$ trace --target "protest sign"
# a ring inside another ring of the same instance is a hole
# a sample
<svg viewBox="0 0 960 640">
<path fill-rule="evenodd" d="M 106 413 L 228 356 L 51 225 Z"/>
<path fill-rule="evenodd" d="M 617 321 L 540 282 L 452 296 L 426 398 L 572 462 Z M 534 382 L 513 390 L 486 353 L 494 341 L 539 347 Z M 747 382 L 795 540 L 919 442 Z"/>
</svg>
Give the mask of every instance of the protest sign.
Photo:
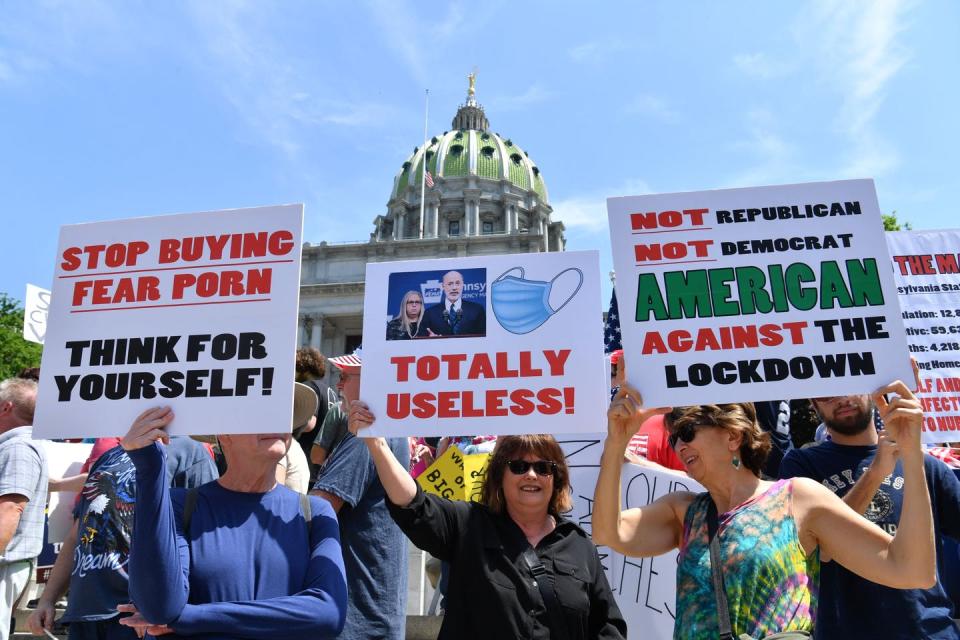
<svg viewBox="0 0 960 640">
<path fill-rule="evenodd" d="M 616 553 L 613 570 L 616 575 L 614 593 L 629 628 L 641 628 L 647 630 L 647 637 L 668 640 L 673 637 L 676 614 L 676 573 L 679 551 L 675 549 L 663 555 L 647 558 L 631 558 Z M 621 478 L 622 504 L 624 509 L 644 507 L 667 494 L 678 491 L 701 492 L 705 489 L 696 482 L 678 473 L 628 463 L 623 466 Z"/>
<path fill-rule="evenodd" d="M 416 479 L 423 491 L 452 500 L 480 501 L 489 453 L 465 455 L 456 445 L 452 445 L 421 474 Z"/>
<path fill-rule="evenodd" d="M 284 206 L 154 217 L 65 226 L 61 228 L 42 367 L 34 434 L 38 438 L 123 435 L 138 414 L 151 406 L 170 405 L 177 416 L 169 428 L 170 434 L 255 433 L 289 430 L 291 424 L 302 223 L 302 205 Z"/>
<path fill-rule="evenodd" d="M 872 180 L 845 181 L 616 198 L 607 199 L 623 342 L 628 363 L 627 374 L 650 406 L 681 405 L 821 396 L 870 392 L 896 379 L 912 380 L 905 337 Z"/>
<path fill-rule="evenodd" d="M 54 442 L 47 440 L 39 440 L 46 453 L 48 471 L 51 478 L 61 479 L 79 474 L 84 463 L 88 457 L 92 448 L 93 444 Z M 77 493 L 72 491 L 54 491 L 50 493 L 47 508 L 48 539 L 49 543 L 61 543 L 73 525 L 73 508 Z"/>
<path fill-rule="evenodd" d="M 23 336 L 25 340 L 40 344 L 44 344 L 51 292 L 29 283 L 26 286 L 26 292 L 24 304 L 24 317 Z"/>
<path fill-rule="evenodd" d="M 889 232 L 887 236 L 909 349 L 921 370 L 921 386 L 919 396 L 924 412 L 923 441 L 931 443 L 960 441 L 960 265 L 957 250 L 960 245 L 960 230 Z"/>
<path fill-rule="evenodd" d="M 364 309 L 364 368 L 360 394 L 377 418 L 365 436 L 434 436 L 563 432 L 580 431 L 601 419 L 605 407 L 600 309 L 598 254 L 594 252 L 561 252 L 367 264 Z M 413 321 L 404 322 L 403 311 L 412 309 Z"/>
</svg>

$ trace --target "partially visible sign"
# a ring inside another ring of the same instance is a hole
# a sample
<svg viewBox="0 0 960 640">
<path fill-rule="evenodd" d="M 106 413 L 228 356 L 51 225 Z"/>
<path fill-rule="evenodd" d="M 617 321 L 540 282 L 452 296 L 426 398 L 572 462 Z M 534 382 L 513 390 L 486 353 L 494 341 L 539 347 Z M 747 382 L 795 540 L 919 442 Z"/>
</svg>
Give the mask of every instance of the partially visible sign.
<svg viewBox="0 0 960 640">
<path fill-rule="evenodd" d="M 960 230 L 888 232 L 887 236 L 909 349 L 920 367 L 921 385 L 919 396 L 924 412 L 923 441 L 929 443 L 952 442 L 960 441 L 960 253 Z"/>
<path fill-rule="evenodd" d="M 50 291 L 28 283 L 26 287 L 26 292 L 24 306 L 24 318 L 23 335 L 24 339 L 35 343 L 44 344 L 51 293 Z"/>
<path fill-rule="evenodd" d="M 456 445 L 452 445 L 421 474 L 417 477 L 417 481 L 425 492 L 452 500 L 480 501 L 486 469 L 490 453 L 464 455 Z"/>
</svg>

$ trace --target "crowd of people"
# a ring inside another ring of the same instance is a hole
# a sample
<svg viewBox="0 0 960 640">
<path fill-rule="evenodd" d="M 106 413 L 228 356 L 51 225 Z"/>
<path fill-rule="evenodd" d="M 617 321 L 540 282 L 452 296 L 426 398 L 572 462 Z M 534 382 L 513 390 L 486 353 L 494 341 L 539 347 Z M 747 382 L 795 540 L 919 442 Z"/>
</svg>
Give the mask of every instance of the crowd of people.
<svg viewBox="0 0 960 640">
<path fill-rule="evenodd" d="M 148 636 L 223 638 L 405 638 L 408 540 L 438 561 L 444 613 L 439 638 L 644 638 L 644 629 L 628 629 L 599 559 L 597 543 L 629 556 L 656 556 L 678 548 L 675 639 L 794 637 L 839 638 L 960 638 L 948 579 L 960 536 L 960 482 L 945 462 L 926 453 L 921 443 L 922 405 L 906 383 L 897 380 L 873 394 L 812 398 L 807 406 L 822 425 L 821 443 L 813 439 L 814 427 L 794 428 L 795 401 L 650 408 L 626 381 L 623 353 L 613 354 L 612 394 L 589 533 L 563 515 L 573 507 L 570 477 L 564 454 L 553 435 L 455 436 L 440 439 L 364 437 L 377 418 L 359 395 L 362 353 L 326 358 L 313 348 L 298 350 L 292 425 L 269 425 L 262 434 L 171 437 L 166 429 L 177 419 L 169 407 L 146 406 L 122 438 L 99 438 L 79 476 L 49 479 L 44 447 L 31 437 L 37 373 L 0 382 L 0 615 L 9 617 L 26 586 L 42 543 L 48 491 L 78 490 L 74 521 L 27 625 L 35 636 L 54 629 L 57 603 L 69 594 L 61 621 L 76 640 L 118 640 Z M 452 501 L 423 491 L 415 477 L 454 444 L 464 453 L 490 453 L 479 502 Z M 625 461 L 687 475 L 707 489 L 702 493 L 673 492 L 643 508 L 622 510 L 620 476 Z M 425 323 L 422 297 L 404 296 L 394 331 L 413 338 Z M 447 273 L 442 286 L 459 297 L 458 272 Z M 462 308 L 448 299 L 447 315 L 464 319 Z M 0 640 L 13 631 L 0 624 Z"/>
</svg>

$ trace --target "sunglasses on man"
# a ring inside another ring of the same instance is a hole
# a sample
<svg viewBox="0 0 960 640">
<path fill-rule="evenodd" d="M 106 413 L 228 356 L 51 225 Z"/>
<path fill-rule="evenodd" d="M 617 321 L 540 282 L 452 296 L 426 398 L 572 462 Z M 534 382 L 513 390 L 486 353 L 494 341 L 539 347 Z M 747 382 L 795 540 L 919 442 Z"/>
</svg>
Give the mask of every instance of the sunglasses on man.
<svg viewBox="0 0 960 640">
<path fill-rule="evenodd" d="M 507 466 L 511 472 L 516 475 L 523 475 L 527 473 L 531 467 L 538 476 L 553 476 L 557 466 L 555 462 L 543 460 L 529 461 L 519 459 L 508 461 Z"/>
</svg>

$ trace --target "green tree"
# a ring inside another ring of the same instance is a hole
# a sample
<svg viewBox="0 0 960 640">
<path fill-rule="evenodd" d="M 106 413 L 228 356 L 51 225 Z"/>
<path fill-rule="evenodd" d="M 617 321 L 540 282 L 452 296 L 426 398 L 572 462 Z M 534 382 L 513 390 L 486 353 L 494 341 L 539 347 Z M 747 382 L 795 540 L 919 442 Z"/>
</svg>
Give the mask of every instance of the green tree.
<svg viewBox="0 0 960 640">
<path fill-rule="evenodd" d="M 22 336 L 24 313 L 19 301 L 0 291 L 0 380 L 17 375 L 23 368 L 40 366 L 42 346 L 25 340 Z"/>
<path fill-rule="evenodd" d="M 886 231 L 912 230 L 912 225 L 908 222 L 900 222 L 897 217 L 896 211 L 895 210 L 888 214 L 881 214 L 885 232 Z"/>
</svg>

